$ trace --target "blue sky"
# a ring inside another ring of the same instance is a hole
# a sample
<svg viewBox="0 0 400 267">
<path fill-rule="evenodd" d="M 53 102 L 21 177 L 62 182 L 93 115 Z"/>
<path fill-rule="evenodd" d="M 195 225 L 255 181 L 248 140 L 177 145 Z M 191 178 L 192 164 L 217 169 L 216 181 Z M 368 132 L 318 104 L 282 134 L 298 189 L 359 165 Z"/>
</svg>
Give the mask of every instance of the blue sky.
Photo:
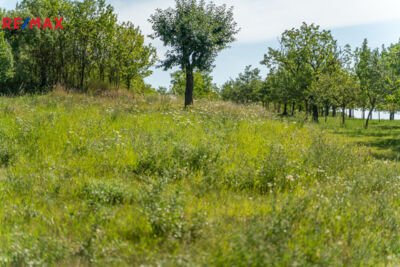
<svg viewBox="0 0 400 267">
<path fill-rule="evenodd" d="M 221 52 L 216 61 L 216 67 L 213 72 L 214 80 L 219 86 L 231 77 L 235 77 L 248 65 L 260 68 L 265 75 L 267 69 L 259 64 L 269 46 L 274 47 L 278 45 L 277 40 L 281 32 L 286 29 L 300 26 L 303 21 L 320 25 L 325 29 L 330 29 L 341 45 L 350 44 L 353 48 L 360 45 L 364 38 L 368 38 L 370 45 L 375 47 L 396 42 L 400 39 L 400 0 L 394 0 L 266 0 L 213 0 L 218 4 L 226 4 L 234 7 L 235 19 L 238 23 L 241 30 L 231 48 Z M 108 0 L 114 7 L 121 21 L 129 20 L 140 27 L 145 35 L 151 34 L 151 27 L 147 20 L 156 8 L 166 8 L 174 5 L 174 0 Z M 155 69 L 153 75 L 146 80 L 155 87 L 162 86 L 170 86 L 170 72 L 165 72 L 160 69 Z M 17 0 L 0 0 L 0 7 L 9 9 L 15 7 Z M 159 57 L 162 57 L 166 50 L 159 41 L 148 40 L 157 48 Z"/>
</svg>

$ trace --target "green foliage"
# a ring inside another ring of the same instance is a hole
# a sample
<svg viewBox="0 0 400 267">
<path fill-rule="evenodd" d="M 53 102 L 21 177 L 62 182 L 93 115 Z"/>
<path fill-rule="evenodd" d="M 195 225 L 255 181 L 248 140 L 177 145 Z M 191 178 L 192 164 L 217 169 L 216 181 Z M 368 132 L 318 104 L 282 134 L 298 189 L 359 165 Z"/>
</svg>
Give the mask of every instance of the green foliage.
<svg viewBox="0 0 400 267">
<path fill-rule="evenodd" d="M 194 80 L 193 73 L 195 70 L 204 71 L 210 71 L 213 67 L 213 62 L 220 51 L 227 48 L 228 44 L 234 41 L 234 35 L 238 33 L 237 26 L 233 18 L 233 8 L 227 8 L 226 5 L 218 6 L 211 2 L 207 4 L 204 0 L 176 0 L 176 7 L 163 10 L 157 9 L 156 13 L 152 15 L 149 21 L 152 25 L 154 31 L 153 38 L 160 38 L 164 45 L 170 47 L 165 56 L 165 60 L 161 61 L 161 65 L 166 70 L 170 69 L 175 66 L 180 67 L 182 71 L 186 73 L 186 78 L 187 82 L 185 96 L 185 106 L 193 104 L 193 86 Z"/>
<path fill-rule="evenodd" d="M 0 17 L 43 18 L 63 17 L 63 30 L 40 30 L 36 28 L 27 30 L 3 30 L 6 39 L 10 44 L 14 60 L 15 76 L 9 79 L 2 89 L 5 92 L 16 94 L 27 92 L 39 92 L 49 90 L 58 85 L 82 91 L 95 90 L 95 88 L 89 88 L 91 84 L 107 82 L 110 86 L 118 89 L 121 85 L 141 93 L 146 92 L 148 88 L 143 79 L 151 74 L 150 68 L 156 60 L 156 53 L 153 47 L 144 43 L 144 37 L 138 28 L 131 23 L 118 23 L 113 7 L 102 0 L 67 1 L 59 0 L 23 0 L 16 8 L 5 13 Z"/>
<path fill-rule="evenodd" d="M 382 60 L 384 67 L 386 81 L 386 85 L 388 88 L 389 93 L 385 96 L 384 103 L 384 108 L 390 112 L 393 117 L 390 119 L 394 119 L 394 113 L 400 109 L 400 48 L 400 43 L 394 44 L 387 48 L 388 49 L 383 49 L 382 54 Z"/>
<path fill-rule="evenodd" d="M 202 71 L 209 71 L 218 52 L 226 48 L 228 44 L 234 41 L 234 36 L 238 31 L 234 22 L 232 8 L 227 9 L 226 6 L 217 6 L 213 3 L 206 4 L 205 1 L 189 0 L 176 0 L 176 5 L 175 9 L 170 8 L 165 10 L 158 9 L 151 17 L 150 21 L 153 25 L 154 34 L 152 38 L 160 38 L 164 45 L 171 47 L 171 51 L 165 52 L 166 59 L 162 61 L 162 65 L 165 69 L 169 69 L 174 66 L 179 66 L 183 70 L 189 69 L 191 70 L 198 69 Z"/>
<path fill-rule="evenodd" d="M 275 79 L 275 83 L 278 82 L 280 89 L 284 89 L 284 91 L 275 95 L 279 97 L 276 101 L 282 101 L 282 96 L 284 97 L 283 102 L 308 101 L 313 107 L 313 119 L 318 122 L 318 96 L 313 93 L 311 86 L 314 81 L 318 80 L 319 75 L 333 71 L 339 66 L 338 51 L 337 41 L 332 36 L 330 31 L 324 30 L 320 30 L 319 26 L 313 24 L 309 25 L 304 23 L 299 29 L 288 30 L 283 33 L 280 40 L 280 49 L 269 48 L 268 54 L 264 55 L 264 59 L 261 63 L 272 69 L 271 75 L 279 75 Z M 291 92 L 288 95 L 285 91 Z"/>
<path fill-rule="evenodd" d="M 194 75 L 194 98 L 217 98 L 218 90 L 217 84 L 213 83 L 211 74 L 209 72 L 201 71 L 195 71 L 193 77 Z M 177 71 L 173 73 L 172 72 L 171 77 L 172 93 L 176 95 L 182 96 L 185 94 L 186 82 L 186 74 L 182 71 Z"/>
<path fill-rule="evenodd" d="M 10 47 L 6 40 L 4 40 L 4 35 L 1 31 L 0 34 L 0 83 L 4 83 L 5 82 L 13 76 L 14 67 L 13 58 Z"/>
<path fill-rule="evenodd" d="M 371 114 L 378 104 L 379 105 L 384 102 L 385 97 L 389 92 L 388 88 L 385 85 L 385 78 L 384 65 L 382 61 L 382 54 L 378 49 L 372 50 L 368 47 L 368 43 L 366 38 L 363 43 L 361 48 L 356 51 L 356 63 L 355 67 L 356 73 L 359 79 L 361 91 L 367 98 L 370 111 Z M 368 121 L 369 115 L 366 124 L 367 128 L 369 120 Z"/>
<path fill-rule="evenodd" d="M 267 98 L 271 101 L 275 101 L 280 103 L 284 103 L 286 107 L 288 103 L 295 102 L 299 95 L 300 91 L 298 86 L 290 73 L 283 68 L 276 70 L 271 70 L 267 78 L 264 86 L 268 91 L 266 92 L 270 95 Z M 288 115 L 285 108 L 284 115 Z"/>
<path fill-rule="evenodd" d="M 334 105 L 341 107 L 342 110 L 355 106 L 358 97 L 360 93 L 360 89 L 355 76 L 343 70 L 339 70 L 335 72 L 330 74 L 324 74 L 319 77 L 319 80 L 312 85 L 314 91 L 324 102 L 326 98 Z M 345 124 L 345 115 L 342 111 L 342 123 Z"/>
<path fill-rule="evenodd" d="M 113 47 L 115 55 L 113 62 L 114 66 L 112 71 L 119 85 L 120 76 L 124 81 L 129 91 L 133 80 L 134 88 L 139 88 L 144 87 L 137 83 L 143 82 L 143 77 L 148 77 L 152 72 L 148 69 L 156 62 L 156 52 L 153 47 L 144 45 L 144 37 L 141 33 L 138 27 L 134 27 L 133 23 L 127 22 L 117 27 L 117 32 L 114 39 L 114 45 Z"/>
<path fill-rule="evenodd" d="M 376 109 L 390 111 L 390 118 L 394 121 L 394 114 L 399 108 L 400 85 L 399 74 L 399 44 L 394 44 L 386 48 L 372 50 L 365 39 L 361 47 L 353 51 L 349 45 L 339 47 L 329 31 L 320 29 L 317 25 L 304 23 L 299 29 L 286 30 L 281 36 L 279 49 L 270 48 L 261 63 L 267 66 L 269 70 L 264 86 L 260 93 L 260 97 L 265 105 L 272 101 L 279 112 L 281 104 L 285 105 L 283 115 L 288 115 L 287 105 L 291 105 L 293 116 L 296 105 L 301 110 L 305 108 L 306 120 L 308 115 L 312 113 L 313 120 L 317 122 L 319 115 L 323 113 L 326 120 L 331 111 L 334 117 L 339 106 L 341 110 L 361 108 L 364 112 L 368 108 L 369 114 L 365 124 L 367 128 L 372 112 Z M 232 82 L 227 82 L 226 87 L 232 87 Z M 342 112 L 342 123 L 345 119 L 344 112 Z M 245 96 L 241 101 L 246 101 Z"/>
<path fill-rule="evenodd" d="M 243 103 L 258 102 L 262 101 L 261 95 L 261 91 L 263 88 L 263 83 L 260 76 L 260 70 L 256 68 L 251 70 L 251 66 L 247 66 L 242 74 L 241 72 L 238 77 L 234 80 L 230 80 L 223 85 L 221 91 L 221 95 L 224 100 L 229 100 L 233 101 L 237 103 Z"/>
</svg>

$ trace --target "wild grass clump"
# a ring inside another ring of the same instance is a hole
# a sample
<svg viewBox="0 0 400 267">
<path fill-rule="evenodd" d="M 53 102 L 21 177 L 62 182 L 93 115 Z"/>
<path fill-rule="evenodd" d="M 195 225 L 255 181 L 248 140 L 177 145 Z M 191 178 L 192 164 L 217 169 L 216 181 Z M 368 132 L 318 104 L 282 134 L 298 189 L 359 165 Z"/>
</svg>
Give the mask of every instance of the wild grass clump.
<svg viewBox="0 0 400 267">
<path fill-rule="evenodd" d="M 396 211 L 400 200 L 399 165 L 395 162 L 375 160 L 368 148 L 356 146 L 344 139 L 323 131 L 314 125 L 281 121 L 258 106 L 238 106 L 231 103 L 203 101 L 196 102 L 194 107 L 183 110 L 179 99 L 167 97 L 97 97 L 56 92 L 49 95 L 0 99 L 0 109 L 0 265 L 12 266 L 73 265 L 167 265 L 263 266 L 268 265 L 395 265 L 399 263 L 400 214 Z"/>
</svg>

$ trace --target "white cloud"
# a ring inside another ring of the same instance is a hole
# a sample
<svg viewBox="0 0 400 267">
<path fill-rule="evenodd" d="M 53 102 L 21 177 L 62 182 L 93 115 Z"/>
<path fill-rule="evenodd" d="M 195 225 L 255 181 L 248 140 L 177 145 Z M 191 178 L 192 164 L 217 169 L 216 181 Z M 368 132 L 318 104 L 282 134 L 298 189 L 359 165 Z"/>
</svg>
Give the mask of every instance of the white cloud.
<svg viewBox="0 0 400 267">
<path fill-rule="evenodd" d="M 263 41 L 277 38 L 283 30 L 294 27 L 298 27 L 304 21 L 318 24 L 325 28 L 333 28 L 395 20 L 400 20 L 400 0 L 289 0 L 214 0 L 218 4 L 226 4 L 234 7 L 234 12 L 236 20 L 241 30 L 238 36 L 238 41 L 247 43 Z M 110 2 L 114 5 L 121 20 L 129 20 L 140 27 L 146 35 L 152 33 L 151 26 L 147 20 L 156 8 L 166 8 L 174 5 L 174 0 L 114 0 Z"/>
</svg>

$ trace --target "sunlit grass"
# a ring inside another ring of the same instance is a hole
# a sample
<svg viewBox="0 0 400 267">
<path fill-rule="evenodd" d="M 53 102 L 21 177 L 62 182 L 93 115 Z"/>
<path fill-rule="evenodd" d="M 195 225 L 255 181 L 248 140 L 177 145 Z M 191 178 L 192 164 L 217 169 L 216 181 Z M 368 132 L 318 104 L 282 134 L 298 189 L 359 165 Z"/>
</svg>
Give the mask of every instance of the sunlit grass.
<svg viewBox="0 0 400 267">
<path fill-rule="evenodd" d="M 326 129 L 335 134 L 342 135 L 355 144 L 368 147 L 371 154 L 377 159 L 397 161 L 400 159 L 400 121 L 376 120 L 370 121 L 369 129 L 365 129 L 365 120 L 359 119 L 347 119 L 344 126 L 341 125 L 339 118 L 331 118 L 331 116 L 327 122 L 321 122 L 320 125 L 323 129 Z"/>
<path fill-rule="evenodd" d="M 127 266 L 143 264 L 176 265 L 256 266 L 275 265 L 383 265 L 399 263 L 400 214 L 398 210 L 400 186 L 399 169 L 396 163 L 375 160 L 366 148 L 351 145 L 346 139 L 322 132 L 318 126 L 281 121 L 258 106 L 238 106 L 230 103 L 197 101 L 194 108 L 183 110 L 181 101 L 163 97 L 132 98 L 128 96 L 98 97 L 57 93 L 49 95 L 0 99 L 0 262 L 4 265 L 102 265 Z"/>
</svg>

